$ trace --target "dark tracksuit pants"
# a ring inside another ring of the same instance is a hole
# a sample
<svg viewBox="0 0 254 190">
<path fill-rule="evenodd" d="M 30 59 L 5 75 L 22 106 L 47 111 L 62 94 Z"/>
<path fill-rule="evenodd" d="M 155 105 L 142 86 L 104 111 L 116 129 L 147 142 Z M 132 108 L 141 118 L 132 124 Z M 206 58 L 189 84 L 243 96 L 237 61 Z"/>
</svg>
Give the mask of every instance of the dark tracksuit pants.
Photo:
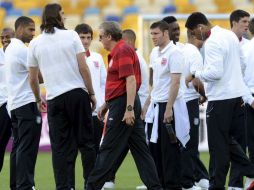
<svg viewBox="0 0 254 190">
<path fill-rule="evenodd" d="M 6 103 L 0 107 L 0 173 L 1 171 L 3 166 L 5 150 L 9 140 L 11 136 L 11 129 L 12 127 L 10 118 L 7 112 L 6 105 Z"/>
<path fill-rule="evenodd" d="M 199 111 L 199 104 L 198 99 L 194 99 L 194 100 L 189 101 L 186 103 L 188 110 L 189 117 L 190 123 L 190 139 L 188 143 L 186 144 L 186 148 L 183 149 L 182 154 L 182 181 L 181 183 L 184 188 L 188 188 L 192 187 L 195 183 L 201 179 L 208 179 L 209 175 L 207 170 L 202 162 L 199 157 L 198 144 L 199 146 L 199 126 L 200 122 Z"/>
<path fill-rule="evenodd" d="M 208 103 L 206 117 L 207 117 L 208 139 L 210 158 L 209 173 L 210 171 L 210 185 L 209 189 L 223 190 L 224 188 L 227 173 L 228 173 L 230 162 L 235 164 L 239 170 L 240 175 L 246 176 L 254 179 L 254 165 L 250 161 L 243 150 L 241 146 L 237 142 L 232 135 L 232 130 L 234 130 L 234 124 L 243 125 L 244 123 L 244 117 L 240 114 L 242 103 L 241 98 L 234 98 L 232 99 L 223 100 L 217 101 L 209 101 Z"/>
<path fill-rule="evenodd" d="M 74 141 L 74 145 L 73 148 L 70 152 L 70 159 L 69 157 L 70 167 L 69 173 L 70 177 L 68 179 L 69 188 L 75 189 L 75 165 L 76 159 L 78 155 L 78 150 Z M 92 116 L 93 122 L 94 136 L 94 140 L 96 155 L 98 154 L 100 143 L 102 137 L 103 127 L 104 126 L 103 122 L 99 120 L 97 116 Z M 86 155 L 81 155 L 83 170 L 84 183 L 84 187 L 86 186 L 87 178 L 89 173 L 84 172 L 87 171 L 85 164 L 85 161 Z"/>
<path fill-rule="evenodd" d="M 163 124 L 164 115 L 166 108 L 166 104 L 168 103 L 159 103 L 159 108 L 158 139 L 157 143 L 149 143 L 149 148 L 154 159 L 157 169 L 160 180 L 164 189 L 169 190 L 181 190 L 181 147 L 179 143 L 171 144 L 170 141 L 169 136 L 164 123 Z M 148 137 L 150 140 L 150 137 L 152 129 L 152 124 L 148 124 Z M 172 123 L 174 127 L 174 122 L 172 122 Z"/>
<path fill-rule="evenodd" d="M 127 145 L 126 147 L 123 151 L 121 155 L 117 160 L 115 165 L 113 167 L 111 171 L 111 174 L 107 181 L 114 181 L 115 179 L 116 174 L 118 170 L 122 164 L 129 151 L 129 147 Z M 143 125 L 144 127 L 144 122 Z"/>
<path fill-rule="evenodd" d="M 233 137 L 241 147 L 246 154 L 246 151 L 246 130 L 246 126 L 244 123 L 243 117 L 245 119 L 244 112 L 245 109 L 243 105 L 239 110 L 238 115 L 239 118 L 243 118 L 239 120 L 238 121 L 238 122 L 233 123 L 232 129 L 231 132 Z M 239 165 L 234 162 L 231 162 L 228 187 L 236 187 L 243 188 L 243 177 L 240 173 Z M 239 121 L 241 123 L 238 123 Z"/>
<path fill-rule="evenodd" d="M 142 180 L 149 190 L 161 190 L 161 185 L 160 185 L 155 165 L 146 143 L 144 130 L 142 124 L 140 117 L 141 111 L 140 101 L 138 96 L 136 97 L 134 105 L 135 119 L 135 126 L 127 126 L 123 119 L 126 108 L 126 102 L 127 98 L 125 94 L 112 100 L 108 102 L 109 107 L 109 111 L 107 120 L 106 133 L 101 146 L 100 147 L 98 157 L 97 155 L 95 166 L 90 175 L 88 179 L 87 190 L 101 190 L 101 189 L 111 173 L 112 167 L 114 167 L 117 161 L 128 145 L 133 156 L 139 172 L 140 176 Z"/>
<path fill-rule="evenodd" d="M 247 142 L 249 157 L 250 161 L 254 164 L 254 110 L 251 106 L 247 105 L 245 107 L 245 121 L 247 133 Z"/>
<path fill-rule="evenodd" d="M 38 151 L 41 132 L 42 121 L 40 112 L 38 111 L 37 104 L 34 102 L 27 104 L 11 111 L 11 118 L 13 129 L 13 135 L 14 139 L 13 148 L 11 155 L 11 178 L 15 178 L 16 173 L 16 189 L 19 190 L 31 190 L 34 185 L 35 187 L 34 177 L 35 167 Z M 15 183 L 11 179 L 11 187 Z M 12 161 L 16 158 L 16 165 Z M 16 154 L 14 153 L 16 148 Z M 10 188 L 15 189 L 14 187 Z"/>
<path fill-rule="evenodd" d="M 58 96 L 48 101 L 48 113 L 49 131 L 51 143 L 54 174 L 56 185 L 56 190 L 65 190 L 69 189 L 69 182 L 70 174 L 68 173 L 70 169 L 70 165 L 76 157 L 76 149 L 80 150 L 81 155 L 86 155 L 82 160 L 83 167 L 87 168 L 84 175 L 86 179 L 94 165 L 95 157 L 95 151 L 94 147 L 93 136 L 92 115 L 90 101 L 88 94 L 82 89 L 78 89 L 74 89 Z M 70 155 L 70 153 L 73 149 L 73 156 Z"/>
</svg>

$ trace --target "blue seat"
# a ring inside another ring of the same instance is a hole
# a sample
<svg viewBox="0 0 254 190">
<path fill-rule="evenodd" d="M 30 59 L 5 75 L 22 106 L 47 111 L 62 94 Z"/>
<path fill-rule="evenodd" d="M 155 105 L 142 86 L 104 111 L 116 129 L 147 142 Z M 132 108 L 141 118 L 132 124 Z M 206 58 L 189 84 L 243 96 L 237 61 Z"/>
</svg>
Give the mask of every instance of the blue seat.
<svg viewBox="0 0 254 190">
<path fill-rule="evenodd" d="M 119 16 L 115 15 L 106 15 L 104 19 L 106 20 L 104 21 L 108 21 L 121 22 L 122 20 L 123 19 Z"/>
<path fill-rule="evenodd" d="M 139 7 L 135 6 L 127 6 L 129 7 L 125 7 L 123 11 L 123 15 L 132 14 L 138 14 L 139 12 Z"/>
<path fill-rule="evenodd" d="M 14 8 L 7 11 L 7 16 L 17 16 L 18 17 L 23 15 L 23 11 L 20 9 L 16 9 Z"/>
<path fill-rule="evenodd" d="M 89 15 L 99 15 L 100 13 L 100 9 L 96 7 L 87 7 L 89 8 L 85 9 L 84 14 L 84 16 Z"/>
<path fill-rule="evenodd" d="M 177 10 L 176 6 L 172 5 L 169 5 L 164 7 L 162 12 L 163 14 L 170 13 L 175 13 Z"/>
<path fill-rule="evenodd" d="M 29 16 L 42 16 L 42 10 L 38 8 L 33 8 L 29 10 L 28 13 Z"/>
<path fill-rule="evenodd" d="M 3 8 L 7 11 L 13 8 L 13 3 L 11 2 L 1 2 L 0 4 L 0 8 L 1 7 Z"/>
</svg>

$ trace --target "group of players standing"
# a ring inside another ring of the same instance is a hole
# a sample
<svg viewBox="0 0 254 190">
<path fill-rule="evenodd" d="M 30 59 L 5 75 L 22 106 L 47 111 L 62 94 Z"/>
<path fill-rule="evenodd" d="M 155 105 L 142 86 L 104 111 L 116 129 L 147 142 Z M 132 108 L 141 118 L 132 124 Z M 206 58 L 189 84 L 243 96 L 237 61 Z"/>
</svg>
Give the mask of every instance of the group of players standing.
<svg viewBox="0 0 254 190">
<path fill-rule="evenodd" d="M 253 56 L 252 52 L 253 40 L 248 41 L 243 37 L 248 29 L 250 14 L 242 10 L 235 10 L 230 16 L 231 31 L 210 24 L 205 15 L 199 12 L 191 13 L 186 22 L 188 42 L 184 45 L 179 43 L 180 29 L 176 19 L 170 16 L 153 23 L 150 27 L 151 38 L 155 46 L 150 53 L 150 79 L 148 79 L 148 70 L 144 59 L 135 47 L 136 34 L 130 29 L 122 31 L 116 22 L 103 22 L 99 28 L 99 39 L 105 49 L 109 51 L 107 72 L 101 55 L 89 50 L 93 35 L 91 27 L 85 23 L 76 26 L 75 31 L 64 29 L 64 12 L 59 4 L 47 4 L 43 10 L 41 29 L 42 33 L 34 39 L 35 25 L 31 18 L 23 16 L 18 18 L 15 23 L 15 31 L 9 28 L 4 29 L 1 35 L 3 47 L 0 64 L 0 123 L 1 169 L 6 145 L 12 133 L 13 143 L 10 159 L 10 189 L 25 190 L 35 189 L 34 175 L 41 130 L 41 112 L 47 111 L 54 173 L 56 189 L 75 189 L 75 161 L 79 150 L 81 154 L 84 180 L 84 190 L 100 190 L 114 180 L 117 171 L 129 150 L 131 151 L 141 178 L 148 190 L 213 189 L 224 189 L 227 174 L 230 166 L 229 190 L 254 189 L 254 128 L 254 97 Z M 210 155 L 209 174 L 200 159 L 198 150 L 199 136 L 199 105 L 208 100 L 206 115 L 209 151 Z M 40 94 L 39 83 L 45 83 L 47 104 Z M 107 112 L 105 133 L 102 138 L 103 120 Z M 250 157 L 245 156 L 247 144 Z M 244 187 L 243 176 L 247 176 Z M 149 82 L 152 89 L 149 94 Z M 24 43 L 29 43 L 28 48 Z M 254 33 L 252 28 L 249 32 Z"/>
</svg>

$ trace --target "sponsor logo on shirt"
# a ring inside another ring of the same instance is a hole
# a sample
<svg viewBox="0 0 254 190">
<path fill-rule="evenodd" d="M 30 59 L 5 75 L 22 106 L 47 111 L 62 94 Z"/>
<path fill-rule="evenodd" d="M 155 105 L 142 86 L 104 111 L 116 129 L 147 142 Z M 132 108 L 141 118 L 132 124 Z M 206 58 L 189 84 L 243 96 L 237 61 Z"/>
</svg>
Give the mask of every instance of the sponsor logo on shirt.
<svg viewBox="0 0 254 190">
<path fill-rule="evenodd" d="M 98 61 L 94 61 L 94 66 L 97 68 L 99 68 L 99 62 Z"/>
<path fill-rule="evenodd" d="M 166 58 L 162 58 L 161 63 L 162 65 L 166 65 L 167 61 L 167 59 Z"/>
</svg>

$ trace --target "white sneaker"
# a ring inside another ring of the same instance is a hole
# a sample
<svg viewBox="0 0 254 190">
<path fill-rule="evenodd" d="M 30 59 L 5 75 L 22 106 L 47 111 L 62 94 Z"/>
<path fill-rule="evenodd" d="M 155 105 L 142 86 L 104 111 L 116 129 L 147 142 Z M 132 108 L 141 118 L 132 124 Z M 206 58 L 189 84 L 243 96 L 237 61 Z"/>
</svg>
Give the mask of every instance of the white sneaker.
<svg viewBox="0 0 254 190">
<path fill-rule="evenodd" d="M 250 178 L 246 177 L 246 180 L 244 186 L 244 190 L 254 190 L 254 178 Z"/>
<path fill-rule="evenodd" d="M 209 180 L 205 179 L 200 179 L 200 181 L 199 182 L 195 182 L 195 186 L 197 186 L 201 188 L 203 190 L 207 190 L 209 187 Z"/>
<path fill-rule="evenodd" d="M 115 187 L 115 183 L 112 181 L 108 181 L 107 183 L 106 181 L 103 187 L 105 189 L 114 189 Z"/>
<path fill-rule="evenodd" d="M 136 189 L 139 190 L 147 190 L 147 187 L 144 185 L 139 185 L 141 186 L 136 186 Z"/>
<path fill-rule="evenodd" d="M 228 187 L 228 190 L 243 190 L 243 188 L 235 187 Z"/>
<path fill-rule="evenodd" d="M 202 188 L 194 185 L 193 187 L 189 188 L 182 188 L 182 190 L 202 190 Z"/>
</svg>

